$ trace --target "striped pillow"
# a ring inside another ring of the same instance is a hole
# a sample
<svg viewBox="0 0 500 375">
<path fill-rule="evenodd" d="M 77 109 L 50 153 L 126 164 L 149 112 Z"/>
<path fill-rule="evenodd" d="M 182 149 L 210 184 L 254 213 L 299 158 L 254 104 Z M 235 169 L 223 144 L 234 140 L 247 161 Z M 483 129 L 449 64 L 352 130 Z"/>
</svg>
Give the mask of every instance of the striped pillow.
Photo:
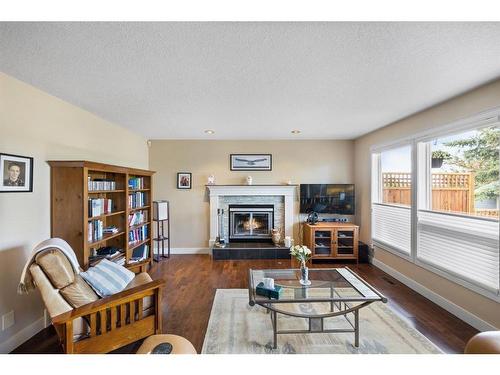
<svg viewBox="0 0 500 375">
<path fill-rule="evenodd" d="M 106 259 L 104 259 L 95 266 L 90 268 L 85 272 L 81 272 L 80 276 L 84 278 L 87 283 L 91 286 L 100 297 L 104 297 L 112 295 L 124 290 L 133 278 L 134 280 L 135 274 L 124 267 Z"/>
</svg>

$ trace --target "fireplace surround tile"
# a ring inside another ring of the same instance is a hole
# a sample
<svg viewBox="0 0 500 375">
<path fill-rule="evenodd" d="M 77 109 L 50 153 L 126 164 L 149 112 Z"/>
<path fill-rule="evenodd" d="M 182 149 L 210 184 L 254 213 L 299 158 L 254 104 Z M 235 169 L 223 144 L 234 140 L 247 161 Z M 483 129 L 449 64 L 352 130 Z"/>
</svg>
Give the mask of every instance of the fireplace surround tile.
<svg viewBox="0 0 500 375">
<path fill-rule="evenodd" d="M 282 238 L 285 236 L 293 236 L 293 222 L 295 215 L 296 191 L 298 186 L 294 185 L 207 185 L 210 203 L 210 231 L 209 248 L 214 244 L 217 234 L 217 210 L 221 208 L 225 210 L 223 219 L 224 227 L 224 231 L 227 238 L 229 226 L 228 208 L 230 204 L 274 204 L 274 209 L 275 223 L 274 227 L 281 229 Z"/>
</svg>

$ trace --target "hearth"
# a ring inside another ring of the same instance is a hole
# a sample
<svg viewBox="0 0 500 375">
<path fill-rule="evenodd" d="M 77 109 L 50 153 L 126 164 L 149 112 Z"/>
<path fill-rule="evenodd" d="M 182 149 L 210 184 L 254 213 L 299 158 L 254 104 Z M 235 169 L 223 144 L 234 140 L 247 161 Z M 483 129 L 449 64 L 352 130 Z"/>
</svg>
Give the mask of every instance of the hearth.
<svg viewBox="0 0 500 375">
<path fill-rule="evenodd" d="M 274 226 L 274 205 L 258 205 L 254 204 L 250 205 L 241 205 L 229 205 L 229 242 L 236 242 L 269 241 L 271 241 L 271 231 Z"/>
</svg>

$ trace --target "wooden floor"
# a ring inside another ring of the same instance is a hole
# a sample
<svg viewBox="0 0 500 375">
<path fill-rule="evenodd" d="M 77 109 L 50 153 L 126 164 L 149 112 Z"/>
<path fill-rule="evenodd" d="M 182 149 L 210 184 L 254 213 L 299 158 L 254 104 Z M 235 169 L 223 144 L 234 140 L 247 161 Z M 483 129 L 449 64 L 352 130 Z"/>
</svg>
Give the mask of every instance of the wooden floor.
<svg viewBox="0 0 500 375">
<path fill-rule="evenodd" d="M 167 285 L 164 292 L 163 323 L 163 332 L 177 334 L 185 337 L 192 342 L 199 353 L 201 350 L 216 289 L 221 288 L 247 288 L 248 268 L 290 268 L 290 260 L 243 260 L 213 261 L 209 255 L 173 255 L 170 259 L 154 264 L 150 272 L 153 278 L 164 278 Z M 385 295 L 389 300 L 388 305 L 407 319 L 419 331 L 445 352 L 450 353 L 462 353 L 466 343 L 478 331 L 375 267 L 368 264 L 351 264 L 348 266 Z M 61 352 L 53 327 L 48 327 L 13 351 L 13 353 L 57 353 Z M 135 353 L 141 342 L 137 342 L 114 352 L 118 353 Z M 313 267 L 331 267 L 342 266 L 342 264 L 322 264 L 313 264 Z"/>
</svg>

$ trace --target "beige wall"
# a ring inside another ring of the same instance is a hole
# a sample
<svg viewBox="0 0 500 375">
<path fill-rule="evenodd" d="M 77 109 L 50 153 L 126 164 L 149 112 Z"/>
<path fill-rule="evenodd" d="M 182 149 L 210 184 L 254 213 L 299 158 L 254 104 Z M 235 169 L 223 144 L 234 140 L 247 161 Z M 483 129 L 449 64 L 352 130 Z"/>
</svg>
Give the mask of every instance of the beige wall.
<svg viewBox="0 0 500 375">
<path fill-rule="evenodd" d="M 49 237 L 50 233 L 49 200 L 49 168 L 45 160 L 70 159 L 83 159 L 142 168 L 148 168 L 148 153 L 145 139 L 119 127 L 4 74 L 0 73 L 0 152 L 34 157 L 34 184 L 32 193 L 0 193 L 0 316 L 12 310 L 15 311 L 16 325 L 0 333 L 0 353 L 10 350 L 15 345 L 30 337 L 42 326 L 43 307 L 37 291 L 28 295 L 18 296 L 16 290 L 22 268 L 32 248 L 39 242 Z"/>
<path fill-rule="evenodd" d="M 361 241 L 370 242 L 371 231 L 370 224 L 370 147 L 374 145 L 389 142 L 435 127 L 449 123 L 455 120 L 465 118 L 482 111 L 500 106 L 500 79 L 489 84 L 443 103 L 355 140 L 355 163 L 354 170 L 357 199 L 357 222 L 360 226 Z M 500 304 L 449 281 L 381 249 L 376 249 L 375 258 L 466 310 L 494 326 L 500 328 Z"/>
<path fill-rule="evenodd" d="M 209 206 L 205 185 L 210 174 L 215 175 L 217 184 L 243 184 L 247 175 L 253 176 L 253 184 L 279 184 L 291 180 L 294 184 L 307 183 L 353 183 L 353 141 L 209 141 L 187 141 L 155 140 L 150 149 L 150 169 L 157 171 L 154 180 L 154 199 L 166 199 L 171 201 L 172 244 L 173 248 L 204 248 L 208 247 L 209 231 Z M 229 171 L 229 157 L 230 153 L 271 153 L 273 158 L 272 171 L 242 172 Z M 193 176 L 193 190 L 176 190 L 176 172 L 191 172 Z"/>
</svg>

